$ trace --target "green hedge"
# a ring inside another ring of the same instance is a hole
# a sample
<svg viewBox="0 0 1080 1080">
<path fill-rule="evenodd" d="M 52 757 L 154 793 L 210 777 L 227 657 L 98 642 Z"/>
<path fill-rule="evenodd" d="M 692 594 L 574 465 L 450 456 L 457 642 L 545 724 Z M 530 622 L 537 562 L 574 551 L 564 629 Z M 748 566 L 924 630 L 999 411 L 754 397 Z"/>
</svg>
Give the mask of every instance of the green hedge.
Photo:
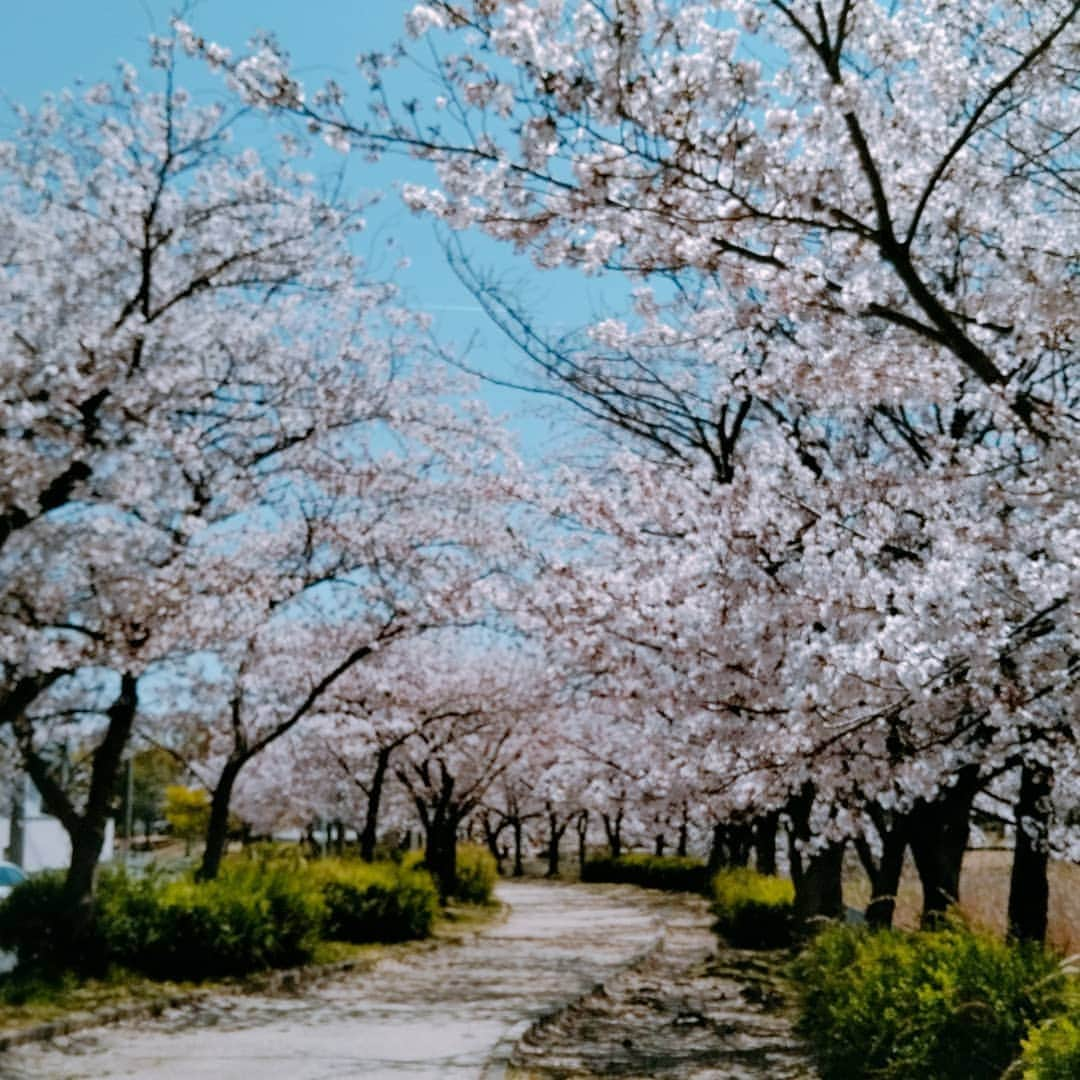
<svg viewBox="0 0 1080 1080">
<path fill-rule="evenodd" d="M 1064 982 L 1055 959 L 1038 949 L 1009 945 L 957 925 L 931 933 L 910 934 L 837 926 L 823 930 L 792 965 L 801 1003 L 800 1029 L 813 1049 L 823 1080 L 931 1080 L 997 1080 L 1016 1057 L 1029 1026 L 1062 1009 Z"/>
<path fill-rule="evenodd" d="M 632 853 L 615 858 L 608 856 L 589 858 L 582 869 L 581 879 L 586 882 L 623 883 L 669 891 L 679 891 L 705 893 L 708 882 L 707 866 L 699 860 L 691 857 L 650 855 L 641 853 Z"/>
<path fill-rule="evenodd" d="M 453 895 L 463 902 L 486 905 L 492 903 L 495 884 L 497 879 L 497 864 L 493 855 L 483 845 L 464 844 L 457 846 L 456 859 L 457 885 Z"/>
<path fill-rule="evenodd" d="M 790 880 L 761 874 L 747 868 L 733 868 L 716 873 L 712 881 L 712 911 L 715 917 L 714 929 L 735 948 L 780 948 L 792 944 L 794 922 L 794 889 Z"/>
<path fill-rule="evenodd" d="M 1034 1028 L 1023 1042 L 1023 1049 L 1018 1072 L 1014 1074 L 1026 1080 L 1076 1080 L 1080 1075 L 1080 1010 L 1073 1010 L 1070 1014 L 1053 1018 Z"/>
<path fill-rule="evenodd" d="M 35 874 L 15 887 L 6 899 L 0 903 L 0 950 L 15 953 L 20 968 L 43 973 L 59 972 L 70 968 L 85 971 L 99 971 L 105 964 L 105 950 L 98 936 L 92 935 L 75 946 L 72 939 L 70 913 L 65 903 L 63 893 L 65 872 L 57 870 Z"/>
<path fill-rule="evenodd" d="M 480 845 L 466 843 L 456 846 L 456 868 L 457 884 L 450 897 L 463 902 L 485 905 L 493 903 L 494 888 L 498 875 L 497 862 L 487 848 Z M 424 851 L 420 849 L 405 853 L 401 858 L 401 865 L 406 868 L 424 868 Z"/>
<path fill-rule="evenodd" d="M 308 864 L 294 854 L 267 849 L 253 856 L 225 860 L 217 880 L 201 884 L 188 877 L 170 880 L 153 873 L 131 877 L 122 871 L 106 870 L 99 877 L 92 928 L 76 952 L 72 949 L 69 914 L 63 902 L 63 873 L 40 874 L 17 886 L 0 906 L 0 948 L 17 953 L 20 975 L 69 971 L 98 975 L 112 964 L 159 979 L 196 980 L 241 975 L 260 970 L 306 963 L 322 938 L 359 942 L 405 940 L 429 935 L 437 910 L 437 893 L 429 874 L 393 865 L 326 860 Z"/>
<path fill-rule="evenodd" d="M 430 875 L 423 870 L 406 868 L 392 863 L 369 864 L 341 859 L 324 859 L 313 865 L 312 872 L 319 885 L 327 911 L 324 935 L 332 939 L 357 943 L 379 941 L 403 941 L 429 936 L 438 911 L 438 892 Z"/>
<path fill-rule="evenodd" d="M 240 975 L 269 968 L 289 966 L 309 961 L 322 935 L 327 910 L 320 888 L 311 874 L 252 862 L 246 865 L 226 864 L 213 882 L 199 883 L 188 879 L 163 882 L 152 878 L 134 879 L 121 873 L 104 875 L 98 889 L 98 929 L 113 962 L 156 978 L 191 980 Z"/>
</svg>

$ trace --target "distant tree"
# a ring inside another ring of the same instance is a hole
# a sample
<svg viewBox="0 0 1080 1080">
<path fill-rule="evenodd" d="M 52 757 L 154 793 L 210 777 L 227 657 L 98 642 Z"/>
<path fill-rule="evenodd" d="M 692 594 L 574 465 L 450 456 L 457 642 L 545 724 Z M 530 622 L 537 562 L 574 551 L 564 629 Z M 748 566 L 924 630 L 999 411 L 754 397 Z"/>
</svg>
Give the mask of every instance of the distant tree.
<svg viewBox="0 0 1080 1080">
<path fill-rule="evenodd" d="M 164 816 L 174 836 L 184 840 L 187 853 L 190 853 L 192 843 L 205 835 L 210 816 L 210 796 L 205 789 L 173 784 L 166 787 L 164 794 Z"/>
</svg>

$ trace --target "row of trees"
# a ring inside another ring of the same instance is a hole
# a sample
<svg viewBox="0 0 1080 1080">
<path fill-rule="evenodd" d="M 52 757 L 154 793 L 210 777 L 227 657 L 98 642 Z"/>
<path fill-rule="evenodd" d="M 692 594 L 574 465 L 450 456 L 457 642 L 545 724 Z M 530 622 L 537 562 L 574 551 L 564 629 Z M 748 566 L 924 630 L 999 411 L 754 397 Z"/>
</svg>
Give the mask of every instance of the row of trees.
<svg viewBox="0 0 1080 1080">
<path fill-rule="evenodd" d="M 457 833 L 545 822 L 553 842 L 600 824 L 613 850 L 629 835 L 773 865 L 781 825 L 803 917 L 838 913 L 842 851 L 853 844 L 873 882 L 872 920 L 889 923 L 903 856 L 912 851 L 930 920 L 958 895 L 960 864 L 975 806 L 1016 826 L 1010 929 L 1024 939 L 1045 935 L 1047 859 L 1077 855 L 1065 812 L 1077 792 L 1077 352 L 1075 126 L 1077 3 L 942 4 L 749 0 L 724 8 L 659 0 L 492 3 L 422 3 L 408 21 L 438 58 L 430 101 L 395 102 L 394 77 L 408 50 L 362 57 L 375 107 L 357 121 L 337 85 L 308 94 L 270 38 L 238 58 L 179 23 L 154 53 L 166 90 L 145 94 L 134 77 L 47 106 L 0 155 L 3 174 L 3 509 L 0 521 L 0 728 L 73 838 L 70 900 L 86 903 L 115 771 L 134 730 L 184 758 L 213 798 L 203 876 L 216 873 L 231 807 L 260 829 L 320 817 L 352 824 L 370 857 L 380 823 L 412 813 L 426 831 L 429 862 L 449 882 Z M 246 106 L 297 117 L 337 148 L 417 154 L 437 170 L 432 187 L 406 186 L 406 202 L 457 230 L 479 228 L 548 266 L 614 272 L 633 280 L 633 307 L 557 338 L 454 244 L 452 263 L 535 371 L 615 444 L 583 465 L 527 476 L 503 436 L 426 346 L 425 328 L 386 287 L 367 282 L 350 243 L 361 209 L 322 198 L 293 158 L 258 155 L 228 141 L 242 119 L 221 107 L 195 108 L 173 84 L 176 45 L 222 69 Z M 95 744 L 80 798 L 66 788 L 49 751 L 72 726 Z"/>
<path fill-rule="evenodd" d="M 723 5 L 634 0 L 500 3 L 435 1 L 415 6 L 407 27 L 424 45 L 414 66 L 407 46 L 359 57 L 376 105 L 357 117 L 336 84 L 310 93 L 269 38 L 238 59 L 219 49 L 209 58 L 251 104 L 300 117 L 333 144 L 373 154 L 404 152 L 433 163 L 437 182 L 404 187 L 405 202 L 456 230 L 479 229 L 529 255 L 536 266 L 615 272 L 635 282 L 634 307 L 557 339 L 454 246 L 456 268 L 518 347 L 623 450 L 601 477 L 569 478 L 553 506 L 584 532 L 579 552 L 548 558 L 528 594 L 529 624 L 584 681 L 588 710 L 606 718 L 589 749 L 618 765 L 617 789 L 673 790 L 723 821 L 763 822 L 782 812 L 796 843 L 793 866 L 804 915 L 837 910 L 841 846 L 854 841 L 874 882 L 876 919 L 888 921 L 901 857 L 910 845 L 923 882 L 928 918 L 955 897 L 971 809 L 977 799 L 1018 826 L 1010 926 L 1021 937 L 1043 936 L 1048 852 L 1072 852 L 1072 838 L 1052 827 L 1076 792 L 1077 356 L 1075 121 L 1078 6 L 1075 2 L 951 4 L 911 0 L 885 7 L 867 0 L 742 0 Z M 395 99 L 396 67 L 430 73 L 431 94 Z M 186 48 L 208 56 L 206 44 L 180 25 Z"/>
</svg>

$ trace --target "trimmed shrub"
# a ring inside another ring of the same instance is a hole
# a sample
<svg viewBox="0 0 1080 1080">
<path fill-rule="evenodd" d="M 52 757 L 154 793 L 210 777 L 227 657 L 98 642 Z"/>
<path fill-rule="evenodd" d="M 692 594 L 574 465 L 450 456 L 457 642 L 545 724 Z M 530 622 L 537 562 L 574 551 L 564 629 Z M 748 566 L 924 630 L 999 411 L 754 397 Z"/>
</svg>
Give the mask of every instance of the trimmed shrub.
<svg viewBox="0 0 1080 1080">
<path fill-rule="evenodd" d="M 438 890 L 427 871 L 406 868 L 392 863 L 368 864 L 340 859 L 326 859 L 312 865 L 311 871 L 319 885 L 326 908 L 325 936 L 332 939 L 359 943 L 379 941 L 390 942 L 422 938 L 429 935 L 438 911 Z"/>
<path fill-rule="evenodd" d="M 1080 1075 L 1080 1013 L 1053 1018 L 1034 1028 L 1024 1041 L 1019 1074 L 1024 1080 L 1076 1080 Z"/>
<path fill-rule="evenodd" d="M 581 879 L 586 882 L 622 883 L 668 891 L 705 892 L 708 884 L 708 873 L 704 863 L 692 857 L 672 856 L 658 856 L 641 853 L 633 853 L 614 858 L 606 856 L 589 858 L 582 869 Z"/>
<path fill-rule="evenodd" d="M 871 1077 L 893 1080 L 997 1080 L 1020 1051 L 1021 1041 L 1029 1026 L 1062 1008 L 1064 980 L 1055 961 L 1039 949 L 1008 945 L 956 925 L 930 933 L 910 934 L 837 926 L 824 929 L 793 964 L 801 1005 L 800 1029 L 813 1049 L 823 1080 L 854 1080 Z"/>
<path fill-rule="evenodd" d="M 497 862 L 485 846 L 465 843 L 457 846 L 456 859 L 457 886 L 451 895 L 453 899 L 468 903 L 487 905 L 493 902 L 494 887 L 498 876 Z M 423 848 L 404 853 L 400 860 L 401 866 L 407 869 L 425 869 Z"/>
<path fill-rule="evenodd" d="M 453 895 L 456 899 L 468 903 L 488 905 L 492 903 L 494 888 L 497 878 L 497 863 L 492 854 L 483 845 L 463 844 L 457 847 L 456 859 L 457 885 Z"/>
<path fill-rule="evenodd" d="M 0 904 L 0 950 L 15 952 L 19 967 L 41 973 L 51 973 L 66 970 L 99 971 L 105 963 L 104 950 L 93 931 L 76 943 L 71 932 L 71 913 L 63 899 L 65 871 L 55 870 L 35 874 L 14 887 L 12 891 Z"/>
<path fill-rule="evenodd" d="M 121 873 L 105 876 L 99 887 L 99 930 L 111 960 L 155 978 L 191 980 L 240 975 L 264 969 L 299 964 L 310 959 L 321 934 L 326 911 L 319 887 L 309 874 L 270 866 L 226 864 L 216 880 L 204 883 L 185 880 L 162 882 L 151 879 L 133 879 Z"/>
<path fill-rule="evenodd" d="M 715 917 L 714 930 L 736 948 L 781 948 L 792 944 L 794 922 L 794 887 L 788 879 L 761 874 L 746 868 L 733 868 L 716 873 L 712 881 L 712 911 Z"/>
</svg>

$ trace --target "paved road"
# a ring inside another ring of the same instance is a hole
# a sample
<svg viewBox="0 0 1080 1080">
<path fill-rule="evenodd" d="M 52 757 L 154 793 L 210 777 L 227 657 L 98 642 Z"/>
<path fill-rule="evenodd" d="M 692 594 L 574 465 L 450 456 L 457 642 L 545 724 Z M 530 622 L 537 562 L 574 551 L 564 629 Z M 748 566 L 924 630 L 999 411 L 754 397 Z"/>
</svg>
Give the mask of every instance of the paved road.
<svg viewBox="0 0 1080 1080">
<path fill-rule="evenodd" d="M 672 902 L 657 895 L 625 887 L 589 887 L 535 883 L 502 883 L 498 895 L 512 907 L 508 919 L 472 940 L 381 963 L 376 971 L 306 987 L 297 996 L 215 996 L 156 1018 L 89 1030 L 40 1046 L 18 1048 L 0 1057 L 0 1075 L 6 1080 L 138 1078 L 142 1080 L 240 1080 L 325 1080 L 348 1077 L 425 1078 L 499 1078 L 514 1045 L 534 1019 L 587 992 L 653 949 L 661 938 L 665 907 Z"/>
</svg>

